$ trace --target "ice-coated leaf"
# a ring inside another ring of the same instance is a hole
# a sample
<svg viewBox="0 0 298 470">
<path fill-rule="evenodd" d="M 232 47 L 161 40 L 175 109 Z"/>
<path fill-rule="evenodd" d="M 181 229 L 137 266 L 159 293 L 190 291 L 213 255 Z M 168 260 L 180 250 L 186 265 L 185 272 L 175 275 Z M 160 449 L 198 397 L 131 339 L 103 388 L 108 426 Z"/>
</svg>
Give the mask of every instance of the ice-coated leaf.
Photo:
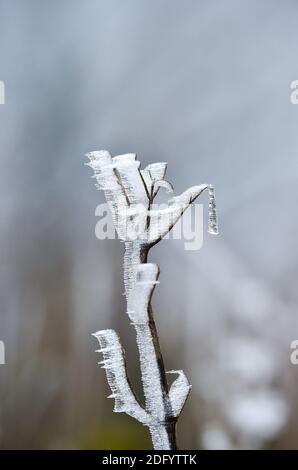
<svg viewBox="0 0 298 470">
<path fill-rule="evenodd" d="M 90 162 L 85 164 L 90 167 L 95 171 L 93 172 L 98 172 L 106 165 L 111 164 L 112 160 L 112 158 L 110 154 L 107 150 L 102 150 L 98 151 L 88 152 L 85 156 L 89 158 Z"/>
<path fill-rule="evenodd" d="M 167 208 L 159 210 L 150 210 L 150 225 L 148 231 L 148 244 L 154 244 L 167 235 L 167 234 L 177 222 L 183 214 L 188 208 L 203 191 L 208 188 L 208 184 L 202 184 L 202 185 L 191 187 L 180 195 L 174 197 L 169 201 L 169 205 Z"/>
<path fill-rule="evenodd" d="M 153 193 L 156 194 L 159 188 L 164 188 L 168 193 L 172 193 L 174 190 L 172 184 L 164 180 L 159 180 L 154 183 L 154 189 Z"/>
<path fill-rule="evenodd" d="M 156 181 L 164 179 L 166 173 L 167 167 L 167 162 L 155 162 L 157 163 L 153 163 L 146 166 L 145 170 L 148 171 L 150 176 L 151 180 L 155 182 Z"/>
<path fill-rule="evenodd" d="M 173 370 L 166 373 L 171 374 L 178 374 L 178 376 L 172 384 L 168 395 L 170 403 L 172 413 L 174 417 L 178 417 L 182 410 L 190 391 L 191 387 L 183 371 L 181 370 Z"/>
<path fill-rule="evenodd" d="M 115 163 L 119 161 L 135 161 L 136 159 L 136 154 L 134 153 L 127 153 L 129 154 L 125 154 L 114 156 L 112 159 L 112 161 Z"/>
<path fill-rule="evenodd" d="M 147 165 L 145 169 L 141 171 L 144 180 L 152 202 L 162 184 L 157 185 L 156 183 L 164 180 L 167 168 L 167 162 L 159 162 Z M 168 182 L 167 184 L 171 186 Z"/>
<path fill-rule="evenodd" d="M 132 390 L 127 378 L 126 366 L 124 357 L 124 353 L 118 336 L 114 330 L 108 329 L 106 330 L 99 331 L 92 336 L 96 337 L 100 345 L 100 349 L 95 352 L 103 353 L 103 360 L 98 363 L 105 369 L 108 382 L 112 393 L 108 398 L 114 398 L 115 401 L 114 412 L 125 412 L 144 424 L 150 424 L 150 417 L 138 402 Z"/>
<path fill-rule="evenodd" d="M 142 178 L 139 169 L 141 162 L 130 159 L 124 158 L 113 161 L 114 169 L 119 176 L 119 180 L 120 180 L 127 195 L 130 204 L 143 204 L 146 208 L 149 202 L 148 197 L 146 189 Z"/>
<path fill-rule="evenodd" d="M 91 152 L 87 155 L 90 161 L 88 165 L 93 168 L 98 187 L 104 191 L 111 210 L 114 223 L 120 239 L 127 242 L 138 241 L 143 245 L 152 246 L 167 234 L 187 209 L 204 190 L 208 188 L 207 184 L 191 187 L 180 195 L 172 198 L 169 202 L 168 208 L 159 210 L 151 210 L 150 206 L 159 188 L 163 186 L 169 193 L 173 191 L 172 185 L 164 180 L 167 166 L 165 162 L 150 164 L 144 170 L 140 170 L 140 163 L 136 159 L 136 154 L 132 153 L 112 157 L 107 150 Z M 214 188 L 210 185 L 209 190 L 210 199 L 209 208 L 209 233 L 217 233 L 216 205 L 214 195 Z M 133 279 L 133 269 L 125 269 L 129 279 Z M 131 253 L 131 244 L 128 245 Z"/>
<path fill-rule="evenodd" d="M 208 188 L 208 184 L 203 184 L 199 185 L 193 186 L 188 189 L 179 195 L 172 198 L 169 202 L 169 204 L 178 205 L 184 206 L 185 205 L 188 207 L 204 190 Z"/>
</svg>

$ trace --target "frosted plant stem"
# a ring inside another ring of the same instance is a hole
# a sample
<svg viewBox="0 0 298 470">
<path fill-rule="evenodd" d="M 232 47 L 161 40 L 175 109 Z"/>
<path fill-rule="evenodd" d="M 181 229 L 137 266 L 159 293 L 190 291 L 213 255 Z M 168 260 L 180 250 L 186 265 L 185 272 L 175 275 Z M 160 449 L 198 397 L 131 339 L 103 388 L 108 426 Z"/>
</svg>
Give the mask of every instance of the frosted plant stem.
<svg viewBox="0 0 298 470">
<path fill-rule="evenodd" d="M 134 286 L 137 266 L 140 264 L 147 263 L 149 247 L 145 244 L 141 243 L 138 241 L 131 241 L 125 242 L 124 265 L 124 280 L 126 300 L 129 296 Z"/>
<path fill-rule="evenodd" d="M 162 441 L 166 443 L 166 439 L 169 447 L 163 446 L 164 449 L 175 450 L 177 449 L 176 436 L 176 424 L 177 418 L 172 418 L 172 411 L 170 403 L 168 399 L 168 394 L 169 390 L 163 358 L 162 354 L 157 330 L 153 315 L 152 307 L 150 302 L 149 307 L 149 326 L 154 348 L 155 357 L 159 372 L 160 380 L 160 384 L 162 392 L 162 397 L 165 415 L 165 419 L 164 424 L 160 426 L 159 431 L 162 435 L 155 441 L 155 430 L 150 429 L 154 448 L 158 450 L 162 450 L 159 446 Z M 148 389 L 148 393 L 152 396 L 152 390 Z"/>
<path fill-rule="evenodd" d="M 135 329 L 140 361 L 141 374 L 145 400 L 145 406 L 140 405 L 128 379 L 124 351 L 117 333 L 113 330 L 101 330 L 94 334 L 100 345 L 99 351 L 103 356 L 103 360 L 98 363 L 105 369 L 108 382 L 112 393 L 109 397 L 115 400 L 114 411 L 127 413 L 149 428 L 154 448 L 158 450 L 177 450 L 175 430 L 177 421 L 181 413 L 191 388 L 187 378 L 182 370 L 173 370 L 166 373 L 151 303 L 151 299 L 155 286 L 158 282 L 159 270 L 158 265 L 147 262 L 149 249 L 166 236 L 187 209 L 205 190 L 209 187 L 209 233 L 218 234 L 215 194 L 213 186 L 206 184 L 192 186 L 181 194 L 170 199 L 166 208 L 156 210 L 152 208 L 153 199 L 161 187 L 172 193 L 173 187 L 165 179 L 167 164 L 163 162 L 150 164 L 142 171 L 135 154 L 126 154 L 113 157 L 107 150 L 88 153 L 89 165 L 93 170 L 97 188 L 104 191 L 120 239 L 125 243 L 124 266 L 124 282 L 128 316 Z M 177 376 L 169 388 L 166 375 L 170 373 Z"/>
<path fill-rule="evenodd" d="M 150 430 L 154 447 L 156 449 L 172 450 L 176 449 L 175 424 L 175 419 L 170 416 L 169 403 L 167 397 L 167 392 L 168 388 L 162 356 L 158 342 L 158 338 L 156 329 L 151 323 L 148 325 L 135 325 L 137 336 L 137 343 L 141 344 L 142 340 L 146 342 L 146 348 L 139 348 L 140 362 L 145 400 L 145 407 L 157 424 L 153 426 L 150 426 Z"/>
<path fill-rule="evenodd" d="M 164 363 L 159 340 L 156 324 L 154 319 L 152 307 L 150 298 L 147 313 L 143 316 L 147 320 L 143 323 L 133 323 L 136 332 L 140 361 L 142 380 L 145 399 L 145 408 L 154 419 L 157 424 L 149 427 L 152 438 L 154 449 L 159 450 L 173 450 L 177 449 L 176 438 L 176 423 L 177 419 L 172 416 L 173 415 L 168 397 L 169 390 Z M 149 247 L 144 245 L 141 249 L 136 242 L 135 246 L 128 246 L 129 253 L 126 253 L 125 258 L 129 257 L 134 259 L 138 265 L 147 263 Z M 142 347 L 146 343 L 146 348 Z M 135 279 L 135 272 L 133 276 Z"/>
<path fill-rule="evenodd" d="M 153 448 L 156 450 L 177 450 L 176 437 L 176 422 L 171 423 L 169 422 L 161 426 L 155 427 L 153 426 L 149 427 L 150 432 L 152 437 Z"/>
</svg>

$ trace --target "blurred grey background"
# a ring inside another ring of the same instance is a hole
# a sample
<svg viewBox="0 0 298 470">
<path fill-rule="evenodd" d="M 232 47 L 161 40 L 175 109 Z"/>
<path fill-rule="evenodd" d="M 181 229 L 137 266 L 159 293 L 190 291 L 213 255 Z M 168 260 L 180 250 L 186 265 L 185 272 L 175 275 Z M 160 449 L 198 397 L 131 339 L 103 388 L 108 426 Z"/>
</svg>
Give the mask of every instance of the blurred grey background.
<svg viewBox="0 0 298 470">
<path fill-rule="evenodd" d="M 290 342 L 298 337 L 297 304 L 298 255 L 296 251 L 298 178 L 298 107 L 290 104 L 290 82 L 298 78 L 297 53 L 297 27 L 298 5 L 295 0 L 211 0 L 106 0 L 51 0 L 0 0 L 0 78 L 6 85 L 6 104 L 0 106 L 0 339 L 6 343 L 6 366 L 0 366 L 0 448 L 131 449 L 151 447 L 148 431 L 125 415 L 113 414 L 104 372 L 97 366 L 96 341 L 89 335 L 98 329 L 116 328 L 125 346 L 131 378 L 137 389 L 141 389 L 135 340 L 125 312 L 122 278 L 123 247 L 119 241 L 98 241 L 95 236 L 95 207 L 104 200 L 103 194 L 95 190 L 90 169 L 83 166 L 85 152 L 106 148 L 114 154 L 136 152 L 143 165 L 157 161 L 169 161 L 168 177 L 178 194 L 190 185 L 211 182 L 216 188 L 221 235 L 213 237 L 205 233 L 203 248 L 198 252 L 185 251 L 183 241 L 164 241 L 152 251 L 149 259 L 161 265 L 160 283 L 153 302 L 167 368 L 184 369 L 193 387 L 178 428 L 180 448 L 298 448 L 298 367 L 290 363 Z"/>
</svg>

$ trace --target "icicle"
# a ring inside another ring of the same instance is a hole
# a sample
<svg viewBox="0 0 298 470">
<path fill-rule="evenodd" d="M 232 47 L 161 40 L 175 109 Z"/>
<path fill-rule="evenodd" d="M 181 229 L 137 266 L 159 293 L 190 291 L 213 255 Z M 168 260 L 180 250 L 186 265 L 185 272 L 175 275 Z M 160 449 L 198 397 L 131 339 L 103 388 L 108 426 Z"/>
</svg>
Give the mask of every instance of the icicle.
<svg viewBox="0 0 298 470">
<path fill-rule="evenodd" d="M 214 187 L 211 185 L 209 185 L 209 209 L 208 228 L 208 232 L 211 234 L 217 235 L 218 233 L 218 228 L 217 213 L 215 195 L 214 191 Z"/>
</svg>

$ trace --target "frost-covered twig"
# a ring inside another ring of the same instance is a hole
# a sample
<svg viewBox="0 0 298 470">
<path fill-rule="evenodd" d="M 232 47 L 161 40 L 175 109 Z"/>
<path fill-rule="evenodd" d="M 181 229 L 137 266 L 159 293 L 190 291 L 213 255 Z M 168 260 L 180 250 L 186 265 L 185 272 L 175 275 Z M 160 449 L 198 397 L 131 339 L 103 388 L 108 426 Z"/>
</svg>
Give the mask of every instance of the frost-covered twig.
<svg viewBox="0 0 298 470">
<path fill-rule="evenodd" d="M 119 237 L 125 244 L 124 267 L 124 279 L 127 304 L 127 313 L 135 329 L 140 359 L 140 366 L 145 399 L 144 408 L 138 401 L 127 378 L 124 354 L 119 338 L 113 330 L 105 330 L 94 333 L 101 347 L 98 351 L 103 353 L 102 367 L 106 369 L 107 379 L 112 392 L 110 397 L 115 399 L 114 412 L 125 412 L 138 420 L 149 428 L 155 449 L 176 449 L 175 426 L 191 387 L 183 371 L 179 370 L 166 372 L 163 360 L 151 304 L 152 295 L 159 276 L 159 269 L 157 265 L 147 263 L 148 251 L 169 232 L 185 211 L 204 190 L 208 189 L 210 197 L 209 206 L 209 233 L 217 233 L 216 207 L 213 187 L 206 184 L 192 187 L 180 195 L 171 199 L 165 209 L 153 210 L 152 203 L 160 187 L 170 192 L 174 191 L 171 184 L 164 180 L 167 163 L 156 163 L 147 166 L 144 170 L 140 170 L 140 162 L 136 160 L 136 154 L 128 154 L 112 157 L 108 151 L 98 151 L 87 154 L 90 161 L 88 165 L 93 169 L 98 188 L 104 190 Z M 176 374 L 177 377 L 169 389 L 166 373 Z"/>
</svg>

